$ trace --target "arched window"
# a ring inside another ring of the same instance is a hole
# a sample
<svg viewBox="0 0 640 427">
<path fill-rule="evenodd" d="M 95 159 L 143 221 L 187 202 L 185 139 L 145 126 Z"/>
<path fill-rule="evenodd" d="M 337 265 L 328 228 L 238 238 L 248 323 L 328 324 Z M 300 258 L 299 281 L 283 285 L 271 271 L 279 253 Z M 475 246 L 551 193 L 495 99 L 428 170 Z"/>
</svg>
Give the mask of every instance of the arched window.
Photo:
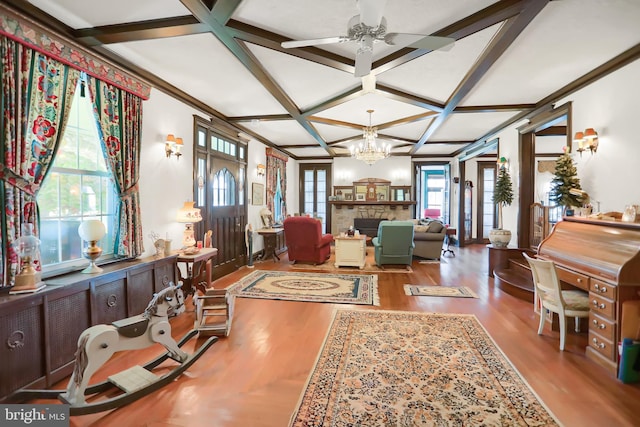
<svg viewBox="0 0 640 427">
<path fill-rule="evenodd" d="M 234 205 L 235 203 L 236 182 L 234 177 L 227 168 L 225 168 L 218 171 L 213 178 L 213 206 L 225 206 Z"/>
</svg>

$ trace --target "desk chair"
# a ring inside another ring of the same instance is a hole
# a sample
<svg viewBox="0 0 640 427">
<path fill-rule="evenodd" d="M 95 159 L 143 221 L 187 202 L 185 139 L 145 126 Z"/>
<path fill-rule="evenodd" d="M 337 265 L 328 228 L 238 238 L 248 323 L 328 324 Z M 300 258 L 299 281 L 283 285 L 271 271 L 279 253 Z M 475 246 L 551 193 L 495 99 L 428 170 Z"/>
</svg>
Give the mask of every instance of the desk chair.
<svg viewBox="0 0 640 427">
<path fill-rule="evenodd" d="M 575 317 L 575 330 L 579 333 L 580 318 L 588 318 L 589 314 L 589 298 L 588 293 L 578 290 L 562 290 L 557 274 L 554 262 L 530 257 L 525 253 L 523 253 L 524 258 L 528 261 L 532 272 L 535 291 L 534 304 L 540 303 L 541 308 L 538 335 L 542 334 L 546 317 L 544 313 L 545 309 L 558 314 L 560 326 L 560 350 L 564 352 L 566 333 L 566 317 Z"/>
</svg>

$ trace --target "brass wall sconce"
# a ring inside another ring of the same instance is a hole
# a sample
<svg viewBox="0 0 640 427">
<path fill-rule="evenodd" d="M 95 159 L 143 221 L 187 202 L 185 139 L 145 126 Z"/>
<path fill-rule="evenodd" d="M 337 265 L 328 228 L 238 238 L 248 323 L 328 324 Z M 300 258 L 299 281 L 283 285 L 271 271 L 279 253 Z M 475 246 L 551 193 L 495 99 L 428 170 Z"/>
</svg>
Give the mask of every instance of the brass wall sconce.
<svg viewBox="0 0 640 427">
<path fill-rule="evenodd" d="M 183 141 L 182 138 L 176 137 L 172 134 L 168 134 L 165 143 L 165 153 L 167 158 L 170 158 L 173 154 L 178 160 L 182 154 L 180 151 L 183 145 Z"/>
<path fill-rule="evenodd" d="M 258 177 L 262 177 L 265 176 L 266 170 L 266 166 L 263 164 L 258 164 L 256 168 L 256 172 Z"/>
<path fill-rule="evenodd" d="M 582 152 L 588 150 L 593 154 L 593 153 L 597 152 L 598 144 L 599 144 L 598 135 L 594 128 L 588 128 L 583 132 L 576 132 L 574 138 L 574 142 L 578 143 L 578 147 L 576 150 L 582 157 Z"/>
</svg>

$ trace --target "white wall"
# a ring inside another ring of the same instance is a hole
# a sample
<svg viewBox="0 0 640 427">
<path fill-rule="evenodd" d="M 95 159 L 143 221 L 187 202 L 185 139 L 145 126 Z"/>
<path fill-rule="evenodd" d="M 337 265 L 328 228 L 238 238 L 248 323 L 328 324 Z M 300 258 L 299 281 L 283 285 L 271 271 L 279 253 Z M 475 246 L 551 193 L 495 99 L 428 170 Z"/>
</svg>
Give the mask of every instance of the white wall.
<svg viewBox="0 0 640 427">
<path fill-rule="evenodd" d="M 412 177 L 411 157 L 392 156 L 377 162 L 373 165 L 368 165 L 362 161 L 347 157 L 335 157 L 333 163 L 333 185 L 351 185 L 354 181 L 365 178 L 374 178 L 383 179 L 391 181 L 391 185 L 411 185 Z"/>
<path fill-rule="evenodd" d="M 141 201 L 141 216 L 145 251 L 143 257 L 153 255 L 155 251 L 153 240 L 149 237 L 152 232 L 159 234 L 163 238 L 167 237 L 172 240 L 172 247 L 176 249 L 181 247 L 182 236 L 184 225 L 176 222 L 175 219 L 178 209 L 182 207 L 185 201 L 193 201 L 193 115 L 200 112 L 153 88 L 150 99 L 143 103 L 143 114 L 140 175 L 139 185 Z M 184 146 L 179 160 L 175 157 L 165 158 L 164 142 L 168 133 L 183 138 Z"/>
<path fill-rule="evenodd" d="M 640 204 L 640 145 L 638 141 L 638 101 L 640 97 L 640 85 L 637 80 L 640 73 L 640 61 L 637 60 L 561 101 L 561 103 L 572 101 L 573 128 L 574 132 L 591 127 L 599 133 L 599 146 L 597 152 L 592 155 L 588 151 L 583 153 L 581 158 L 577 153 L 573 156 L 582 188 L 589 193 L 595 210 L 598 204 L 593 201 L 599 201 L 601 212 L 616 211 L 623 212 L 626 204 Z"/>
</svg>

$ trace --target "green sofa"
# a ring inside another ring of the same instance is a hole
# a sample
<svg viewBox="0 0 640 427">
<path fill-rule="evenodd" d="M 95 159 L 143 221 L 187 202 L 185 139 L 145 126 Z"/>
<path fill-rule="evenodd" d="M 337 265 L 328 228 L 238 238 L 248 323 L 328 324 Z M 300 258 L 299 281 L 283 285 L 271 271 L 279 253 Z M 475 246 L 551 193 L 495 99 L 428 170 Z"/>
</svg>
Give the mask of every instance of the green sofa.
<svg viewBox="0 0 640 427">
<path fill-rule="evenodd" d="M 374 254 L 376 265 L 381 266 L 386 264 L 390 264 L 399 265 L 397 264 L 411 265 L 414 247 L 414 224 L 410 221 L 391 221 L 385 220 L 380 222 L 378 229 L 377 236 L 371 240 L 374 247 Z"/>
</svg>

